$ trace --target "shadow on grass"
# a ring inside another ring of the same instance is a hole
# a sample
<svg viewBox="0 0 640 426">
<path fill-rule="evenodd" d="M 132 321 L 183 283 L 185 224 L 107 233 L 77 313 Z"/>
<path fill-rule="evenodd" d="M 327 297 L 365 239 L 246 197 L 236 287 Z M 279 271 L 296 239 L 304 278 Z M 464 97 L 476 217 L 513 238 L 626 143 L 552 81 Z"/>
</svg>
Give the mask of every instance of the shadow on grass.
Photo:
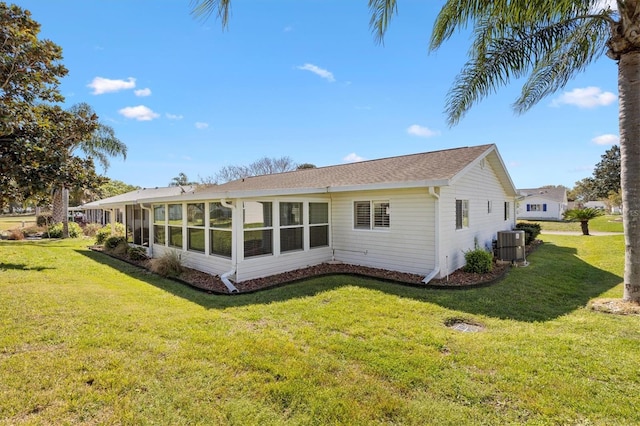
<svg viewBox="0 0 640 426">
<path fill-rule="evenodd" d="M 275 303 L 294 299 L 314 296 L 320 293 L 348 286 L 365 288 L 396 296 L 439 305 L 445 308 L 470 314 L 528 322 L 545 321 L 551 320 L 585 306 L 588 301 L 621 283 L 621 277 L 593 266 L 576 257 L 576 249 L 545 243 L 529 258 L 529 266 L 512 269 L 505 278 L 491 285 L 477 288 L 436 289 L 426 287 L 422 288 L 357 276 L 336 275 L 313 278 L 254 293 L 235 295 L 215 295 L 196 290 L 178 282 L 160 277 L 122 261 L 97 252 L 83 250 L 78 252 L 100 263 L 108 265 L 156 287 L 209 309 L 221 309 L 246 305 Z"/>
<path fill-rule="evenodd" d="M 21 264 L 9 263 L 0 262 L 0 271 L 3 270 L 12 270 L 35 271 L 41 271 L 51 269 L 55 269 L 57 268 L 50 267 L 38 266 L 34 267 L 30 267 L 25 264 Z"/>
</svg>

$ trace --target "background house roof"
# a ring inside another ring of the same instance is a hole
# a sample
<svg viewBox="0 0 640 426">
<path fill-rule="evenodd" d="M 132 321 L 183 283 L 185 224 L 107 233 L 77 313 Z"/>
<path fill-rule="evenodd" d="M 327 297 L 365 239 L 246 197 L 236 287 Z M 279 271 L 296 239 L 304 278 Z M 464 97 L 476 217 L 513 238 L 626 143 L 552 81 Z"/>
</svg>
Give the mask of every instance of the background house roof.
<svg viewBox="0 0 640 426">
<path fill-rule="evenodd" d="M 566 189 L 561 187 L 555 187 L 553 188 L 542 188 L 522 189 L 518 189 L 519 194 L 525 197 L 524 200 L 525 202 L 527 198 L 533 197 L 537 197 L 560 203 L 567 203 L 566 194 Z"/>
</svg>

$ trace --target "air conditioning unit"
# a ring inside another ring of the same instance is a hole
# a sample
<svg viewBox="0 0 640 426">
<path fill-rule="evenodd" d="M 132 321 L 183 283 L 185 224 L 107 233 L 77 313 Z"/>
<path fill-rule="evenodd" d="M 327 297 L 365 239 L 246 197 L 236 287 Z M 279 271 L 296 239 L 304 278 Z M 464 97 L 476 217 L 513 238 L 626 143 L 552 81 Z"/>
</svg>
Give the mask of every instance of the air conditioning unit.
<svg viewBox="0 0 640 426">
<path fill-rule="evenodd" d="M 525 232 L 522 230 L 515 230 L 511 231 L 499 231 L 497 234 L 497 251 L 498 259 L 505 261 L 521 261 L 525 260 Z"/>
</svg>

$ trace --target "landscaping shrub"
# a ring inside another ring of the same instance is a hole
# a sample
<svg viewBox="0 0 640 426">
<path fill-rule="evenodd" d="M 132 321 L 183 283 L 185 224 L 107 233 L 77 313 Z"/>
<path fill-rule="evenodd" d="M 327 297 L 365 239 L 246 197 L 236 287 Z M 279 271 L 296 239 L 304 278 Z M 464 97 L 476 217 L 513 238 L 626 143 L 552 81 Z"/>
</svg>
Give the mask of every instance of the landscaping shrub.
<svg viewBox="0 0 640 426">
<path fill-rule="evenodd" d="M 464 268 L 465 272 L 477 273 L 481 274 L 490 272 L 492 269 L 492 265 L 493 257 L 491 253 L 481 248 L 476 248 L 476 249 L 465 252 L 465 256 L 466 264 Z"/>
<path fill-rule="evenodd" d="M 42 227 L 50 225 L 53 221 L 52 216 L 50 215 L 38 215 L 36 219 L 36 223 L 38 227 Z"/>
<path fill-rule="evenodd" d="M 26 237 L 25 236 L 22 230 L 18 229 L 12 229 L 7 231 L 7 239 L 10 240 L 22 240 Z"/>
<path fill-rule="evenodd" d="M 100 229 L 102 229 L 102 225 L 98 223 L 89 223 L 85 225 L 84 224 L 83 231 L 84 235 L 90 237 L 95 237 Z"/>
<path fill-rule="evenodd" d="M 128 253 L 129 246 L 126 237 L 122 236 L 111 236 L 105 240 L 104 245 L 104 251 L 109 254 L 112 254 L 118 256 L 123 256 Z"/>
<path fill-rule="evenodd" d="M 48 236 L 51 238 L 63 238 L 63 223 L 57 223 L 50 227 L 48 231 Z M 69 222 L 68 224 L 69 238 L 77 238 L 83 235 L 83 232 L 81 228 L 77 223 L 73 222 Z"/>
<path fill-rule="evenodd" d="M 537 237 L 541 231 L 541 225 L 538 223 L 519 223 L 515 226 L 517 230 L 524 230 L 525 234 L 525 244 L 530 245 Z"/>
<path fill-rule="evenodd" d="M 132 260 L 135 261 L 143 261 L 148 259 L 146 252 L 146 250 L 144 247 L 136 246 L 130 246 L 128 249 L 127 253 L 127 257 Z"/>
<path fill-rule="evenodd" d="M 112 236 L 111 229 L 111 224 L 107 224 L 96 232 L 95 237 L 96 235 L 96 245 L 103 245 L 108 238 Z M 119 223 L 115 223 L 115 232 L 113 236 L 125 236 L 125 228 L 123 224 Z"/>
<path fill-rule="evenodd" d="M 151 259 L 151 270 L 155 273 L 167 277 L 177 277 L 182 273 L 183 269 L 180 256 L 176 251 L 168 251 L 162 257 Z"/>
</svg>

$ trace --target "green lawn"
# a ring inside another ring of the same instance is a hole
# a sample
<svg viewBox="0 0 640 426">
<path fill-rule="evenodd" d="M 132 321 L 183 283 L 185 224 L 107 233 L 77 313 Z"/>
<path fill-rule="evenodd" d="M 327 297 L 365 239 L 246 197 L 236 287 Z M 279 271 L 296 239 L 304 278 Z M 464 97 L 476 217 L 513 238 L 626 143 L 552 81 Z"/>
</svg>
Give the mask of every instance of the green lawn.
<svg viewBox="0 0 640 426">
<path fill-rule="evenodd" d="M 585 308 L 591 298 L 622 296 L 623 236 L 590 237 L 543 235 L 545 243 L 528 258 L 530 266 L 512 269 L 504 280 L 492 286 L 466 290 L 430 290 L 347 276 L 324 277 L 249 295 L 210 296 L 86 249 L 91 240 L 26 242 L 1 241 L 0 251 L 0 424 L 97 424 L 380 425 L 549 424 L 627 425 L 640 423 L 637 399 L 640 389 L 640 317 L 605 314 Z M 465 333 L 445 327 L 451 319 L 463 319 L 486 327 L 479 333 Z"/>
<path fill-rule="evenodd" d="M 36 225 L 36 215 L 17 215 L 15 216 L 0 216 L 0 231 L 32 226 Z"/>
<path fill-rule="evenodd" d="M 622 215 L 604 215 L 589 221 L 589 228 L 590 232 L 623 232 Z M 518 222 L 532 222 L 541 224 L 542 232 L 547 231 L 568 231 L 581 232 L 580 222 L 546 221 L 530 221 L 522 220 Z"/>
</svg>

